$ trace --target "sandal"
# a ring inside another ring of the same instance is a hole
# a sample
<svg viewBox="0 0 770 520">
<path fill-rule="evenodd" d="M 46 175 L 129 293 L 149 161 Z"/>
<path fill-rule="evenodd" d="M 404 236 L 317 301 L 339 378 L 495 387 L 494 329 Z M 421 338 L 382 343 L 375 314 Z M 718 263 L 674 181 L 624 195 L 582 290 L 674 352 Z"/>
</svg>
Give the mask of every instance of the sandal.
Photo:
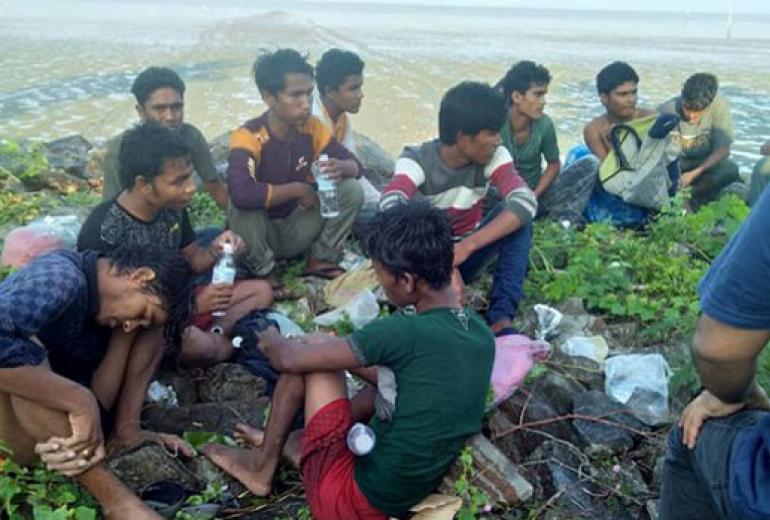
<svg viewBox="0 0 770 520">
<path fill-rule="evenodd" d="M 343 275 L 347 272 L 344 268 L 334 265 L 323 267 L 319 267 L 315 269 L 307 269 L 303 272 L 303 276 L 313 276 L 328 280 L 332 280 L 337 278 Z"/>
</svg>

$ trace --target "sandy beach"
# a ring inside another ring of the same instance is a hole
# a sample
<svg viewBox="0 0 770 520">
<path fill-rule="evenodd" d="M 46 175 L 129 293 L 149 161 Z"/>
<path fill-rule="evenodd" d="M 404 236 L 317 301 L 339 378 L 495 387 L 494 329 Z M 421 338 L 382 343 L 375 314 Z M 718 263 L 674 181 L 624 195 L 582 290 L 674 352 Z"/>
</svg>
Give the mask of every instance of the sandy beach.
<svg viewBox="0 0 770 520">
<path fill-rule="evenodd" d="M 582 140 L 582 125 L 600 111 L 593 78 L 600 67 L 616 58 L 630 62 L 640 74 L 640 105 L 654 106 L 677 93 L 683 80 L 693 72 L 707 70 L 719 75 L 723 92 L 732 104 L 736 130 L 734 153 L 746 174 L 756 158 L 759 145 L 770 136 L 770 70 L 766 66 L 766 50 L 770 41 L 770 16 L 735 15 L 731 40 L 727 40 L 725 16 L 681 13 L 635 13 L 527 10 L 521 8 L 282 2 L 279 11 L 273 2 L 178 0 L 157 5 L 148 1 L 31 0 L 24 2 L 1 0 L 0 45 L 4 73 L 0 78 L 0 137 L 50 139 L 78 133 L 93 141 L 104 140 L 136 121 L 129 85 L 138 71 L 149 65 L 168 65 L 179 71 L 187 83 L 186 118 L 212 138 L 265 110 L 249 72 L 258 49 L 288 46 L 307 52 L 313 64 L 325 49 L 334 46 L 355 50 L 366 60 L 365 100 L 361 113 L 353 118 L 354 127 L 374 138 L 391 153 L 398 153 L 403 145 L 434 137 L 438 104 L 444 91 L 464 78 L 495 82 L 515 60 L 532 59 L 550 67 L 553 77 L 547 110 L 556 123 L 562 152 Z"/>
</svg>

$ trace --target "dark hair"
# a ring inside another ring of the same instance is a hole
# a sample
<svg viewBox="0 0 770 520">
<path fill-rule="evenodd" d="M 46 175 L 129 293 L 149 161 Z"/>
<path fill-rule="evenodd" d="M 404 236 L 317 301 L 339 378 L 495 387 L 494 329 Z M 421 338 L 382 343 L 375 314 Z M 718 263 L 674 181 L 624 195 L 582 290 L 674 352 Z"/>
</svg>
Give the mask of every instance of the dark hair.
<svg viewBox="0 0 770 520">
<path fill-rule="evenodd" d="M 614 61 L 600 70 L 596 77 L 596 86 L 599 94 L 608 94 L 613 90 L 624 83 L 629 82 L 639 83 L 639 78 L 636 72 L 628 63 L 620 61 Z"/>
<path fill-rule="evenodd" d="M 450 283 L 453 266 L 453 247 L 451 226 L 443 211 L 432 207 L 426 201 L 409 201 L 396 204 L 374 216 L 367 226 L 365 235 L 361 242 L 362 249 L 368 257 L 381 263 L 385 269 L 395 276 L 407 273 L 425 281 L 432 290 L 441 290 Z"/>
<path fill-rule="evenodd" d="M 293 49 L 279 49 L 273 52 L 262 52 L 257 58 L 253 65 L 252 69 L 256 84 L 260 92 L 276 95 L 285 88 L 286 75 L 290 73 L 306 74 L 313 78 L 313 68 L 299 52 Z"/>
<path fill-rule="evenodd" d="M 134 185 L 136 177 L 141 176 L 150 181 L 162 173 L 165 160 L 188 156 L 190 152 L 189 146 L 179 134 L 153 121 L 147 121 L 125 132 L 122 138 L 119 154 L 119 178 L 124 189 L 131 189 Z"/>
<path fill-rule="evenodd" d="M 132 85 L 131 90 L 139 104 L 143 105 L 155 91 L 161 88 L 171 88 L 175 90 L 183 97 L 185 90 L 185 84 L 177 73 L 170 69 L 165 67 L 151 67 L 142 71 L 135 79 Z"/>
<path fill-rule="evenodd" d="M 444 144 L 451 145 L 456 142 L 458 132 L 465 135 L 474 136 L 481 131 L 486 130 L 498 132 L 505 122 L 506 117 L 504 100 L 501 94 L 485 83 L 467 81 L 459 84 L 447 91 L 441 102 L 439 114 L 439 139 Z"/>
<path fill-rule="evenodd" d="M 332 90 L 336 89 L 343 84 L 348 76 L 355 75 L 362 75 L 364 67 L 364 63 L 358 55 L 350 51 L 334 48 L 326 51 L 316 65 L 315 71 L 318 89 L 319 93 L 324 97 L 327 88 Z"/>
<path fill-rule="evenodd" d="M 513 92 L 524 94 L 534 85 L 548 85 L 552 78 L 547 68 L 532 61 L 525 60 L 517 63 L 512 66 L 500 82 L 506 103 L 510 99 Z"/>
<path fill-rule="evenodd" d="M 718 87 L 718 80 L 713 74 L 707 73 L 696 73 L 689 77 L 685 82 L 682 88 L 681 95 L 682 104 L 688 108 L 697 111 L 705 110 L 713 101 L 717 93 Z"/>
<path fill-rule="evenodd" d="M 118 248 L 109 252 L 105 256 L 111 265 L 119 275 L 124 275 L 143 267 L 151 269 L 155 274 L 154 278 L 147 286 L 147 290 L 160 298 L 163 307 L 167 315 L 167 319 L 164 325 L 164 338 L 168 347 L 175 348 L 181 344 L 182 331 L 189 325 L 194 310 L 193 285 L 193 272 L 189 263 L 176 251 L 172 252 L 150 245 L 140 248 Z"/>
</svg>

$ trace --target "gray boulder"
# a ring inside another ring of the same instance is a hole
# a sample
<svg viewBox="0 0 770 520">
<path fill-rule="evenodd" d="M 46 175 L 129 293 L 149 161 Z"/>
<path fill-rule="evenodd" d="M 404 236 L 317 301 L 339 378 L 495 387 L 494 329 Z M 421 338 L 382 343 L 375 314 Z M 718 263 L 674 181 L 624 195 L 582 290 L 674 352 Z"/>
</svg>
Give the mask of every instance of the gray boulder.
<svg viewBox="0 0 770 520">
<path fill-rule="evenodd" d="M 220 363 L 205 370 L 202 375 L 197 381 L 196 385 L 199 402 L 206 403 L 249 400 L 254 401 L 265 395 L 266 384 L 264 380 L 251 374 L 246 368 L 241 365 L 228 363 Z"/>
<path fill-rule="evenodd" d="M 573 404 L 573 413 L 599 419 L 601 421 L 596 421 L 584 419 L 575 419 L 572 424 L 583 442 L 588 445 L 586 452 L 593 456 L 617 454 L 631 449 L 634 445 L 634 431 L 641 432 L 649 431 L 648 427 L 633 417 L 623 405 L 611 400 L 602 392 L 594 390 L 576 395 Z M 606 422 L 618 424 L 615 426 Z"/>
<path fill-rule="evenodd" d="M 44 150 L 46 158 L 50 167 L 62 170 L 71 175 L 84 179 L 89 155 L 89 151 L 93 148 L 92 144 L 80 135 L 73 135 L 49 142 L 44 145 Z"/>
</svg>

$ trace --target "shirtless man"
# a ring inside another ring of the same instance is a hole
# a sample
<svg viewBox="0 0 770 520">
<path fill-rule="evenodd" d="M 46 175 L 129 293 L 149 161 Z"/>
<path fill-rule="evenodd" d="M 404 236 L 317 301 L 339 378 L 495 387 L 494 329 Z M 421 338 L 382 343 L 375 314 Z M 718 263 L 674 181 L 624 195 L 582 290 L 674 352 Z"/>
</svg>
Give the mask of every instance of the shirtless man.
<svg viewBox="0 0 770 520">
<path fill-rule="evenodd" d="M 616 61 L 606 66 L 597 74 L 596 81 L 600 99 L 606 110 L 606 113 L 594 119 L 584 127 L 584 139 L 591 152 L 602 161 L 610 152 L 609 132 L 614 125 L 627 122 L 654 114 L 654 110 L 637 107 L 639 77 L 633 68 L 625 62 Z"/>
</svg>

